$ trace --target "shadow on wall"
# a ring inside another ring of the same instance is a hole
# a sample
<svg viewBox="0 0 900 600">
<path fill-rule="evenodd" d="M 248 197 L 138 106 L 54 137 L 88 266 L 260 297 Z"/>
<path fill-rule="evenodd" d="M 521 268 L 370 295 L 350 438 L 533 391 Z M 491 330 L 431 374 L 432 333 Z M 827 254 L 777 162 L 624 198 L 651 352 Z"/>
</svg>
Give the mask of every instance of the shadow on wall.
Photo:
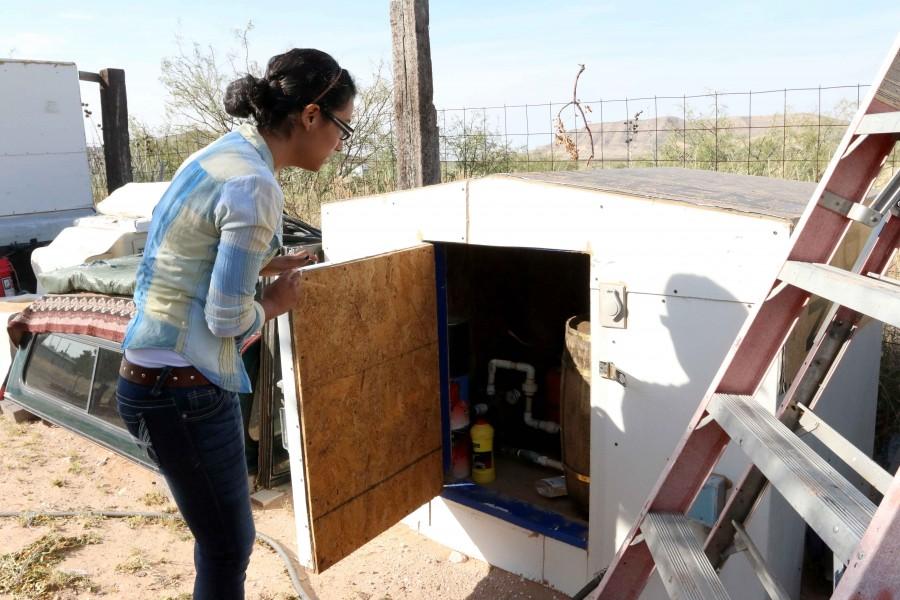
<svg viewBox="0 0 900 600">
<path fill-rule="evenodd" d="M 629 326 L 622 330 L 592 328 L 595 336 L 601 333 L 606 338 L 605 349 L 628 378 L 626 387 L 605 380 L 600 406 L 594 406 L 592 425 L 592 484 L 590 558 L 591 572 L 609 565 L 620 543 L 627 534 L 680 439 L 749 313 L 750 307 L 710 279 L 692 274 L 676 274 L 667 281 L 666 295 L 628 293 Z"/>
</svg>

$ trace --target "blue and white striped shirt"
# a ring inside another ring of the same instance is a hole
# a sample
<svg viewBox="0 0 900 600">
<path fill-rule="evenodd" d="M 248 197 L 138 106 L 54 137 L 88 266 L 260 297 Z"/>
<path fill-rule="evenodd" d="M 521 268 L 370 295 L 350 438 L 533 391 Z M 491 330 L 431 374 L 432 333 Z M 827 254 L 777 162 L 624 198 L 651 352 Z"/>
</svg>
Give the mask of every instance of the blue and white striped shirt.
<svg viewBox="0 0 900 600">
<path fill-rule="evenodd" d="M 136 313 L 128 327 L 122 347 L 129 349 L 154 348 L 176 351 L 215 384 L 230 391 L 249 392 L 252 386 L 239 354 L 238 339 L 259 331 L 264 321 L 264 309 L 253 297 L 260 270 L 281 247 L 284 197 L 275 177 L 272 154 L 254 126 L 245 124 L 189 157 L 181 166 L 155 209 L 138 275 L 135 296 Z"/>
</svg>

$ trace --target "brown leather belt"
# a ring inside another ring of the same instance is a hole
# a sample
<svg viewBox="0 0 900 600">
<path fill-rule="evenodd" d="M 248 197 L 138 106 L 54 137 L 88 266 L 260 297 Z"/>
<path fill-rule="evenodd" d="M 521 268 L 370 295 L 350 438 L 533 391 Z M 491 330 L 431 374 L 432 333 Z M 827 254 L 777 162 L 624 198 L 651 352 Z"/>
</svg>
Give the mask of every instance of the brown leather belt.
<svg viewBox="0 0 900 600">
<path fill-rule="evenodd" d="M 211 385 L 211 382 L 194 367 L 170 367 L 168 376 L 161 386 L 165 387 L 190 387 L 204 385 Z M 137 384 L 150 385 L 155 384 L 163 372 L 163 368 L 148 368 L 129 362 L 123 357 L 119 371 L 119 375 L 124 379 Z"/>
</svg>

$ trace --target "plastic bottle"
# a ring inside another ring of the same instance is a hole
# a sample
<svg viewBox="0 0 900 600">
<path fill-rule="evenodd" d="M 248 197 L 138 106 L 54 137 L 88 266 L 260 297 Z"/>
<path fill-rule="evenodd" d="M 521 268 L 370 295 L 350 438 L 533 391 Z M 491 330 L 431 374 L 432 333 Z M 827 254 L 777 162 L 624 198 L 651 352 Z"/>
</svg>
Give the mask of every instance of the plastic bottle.
<svg viewBox="0 0 900 600">
<path fill-rule="evenodd" d="M 471 474 L 471 442 L 467 431 L 460 430 L 451 432 L 451 474 L 454 479 L 459 480 L 468 478 Z"/>
<path fill-rule="evenodd" d="M 9 296 L 15 296 L 17 292 L 15 284 L 15 272 L 11 263 L 7 257 L 0 257 L 0 297 Z"/>
<path fill-rule="evenodd" d="M 472 480 L 480 484 L 489 483 L 495 480 L 496 476 L 493 446 L 494 429 L 485 419 L 479 418 L 472 427 L 470 433 L 473 447 L 472 462 Z"/>
</svg>

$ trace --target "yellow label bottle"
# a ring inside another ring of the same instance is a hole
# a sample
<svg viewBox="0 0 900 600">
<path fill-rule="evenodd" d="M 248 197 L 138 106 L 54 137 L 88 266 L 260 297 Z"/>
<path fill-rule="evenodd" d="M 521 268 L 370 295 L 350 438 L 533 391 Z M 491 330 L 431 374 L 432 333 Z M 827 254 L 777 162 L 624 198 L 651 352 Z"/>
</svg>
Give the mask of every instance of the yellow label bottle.
<svg viewBox="0 0 900 600">
<path fill-rule="evenodd" d="M 477 483 L 483 484 L 493 482 L 496 476 L 494 460 L 493 445 L 494 429 L 485 419 L 478 419 L 471 429 L 470 433 L 473 447 L 472 462 L 472 479 Z"/>
</svg>

